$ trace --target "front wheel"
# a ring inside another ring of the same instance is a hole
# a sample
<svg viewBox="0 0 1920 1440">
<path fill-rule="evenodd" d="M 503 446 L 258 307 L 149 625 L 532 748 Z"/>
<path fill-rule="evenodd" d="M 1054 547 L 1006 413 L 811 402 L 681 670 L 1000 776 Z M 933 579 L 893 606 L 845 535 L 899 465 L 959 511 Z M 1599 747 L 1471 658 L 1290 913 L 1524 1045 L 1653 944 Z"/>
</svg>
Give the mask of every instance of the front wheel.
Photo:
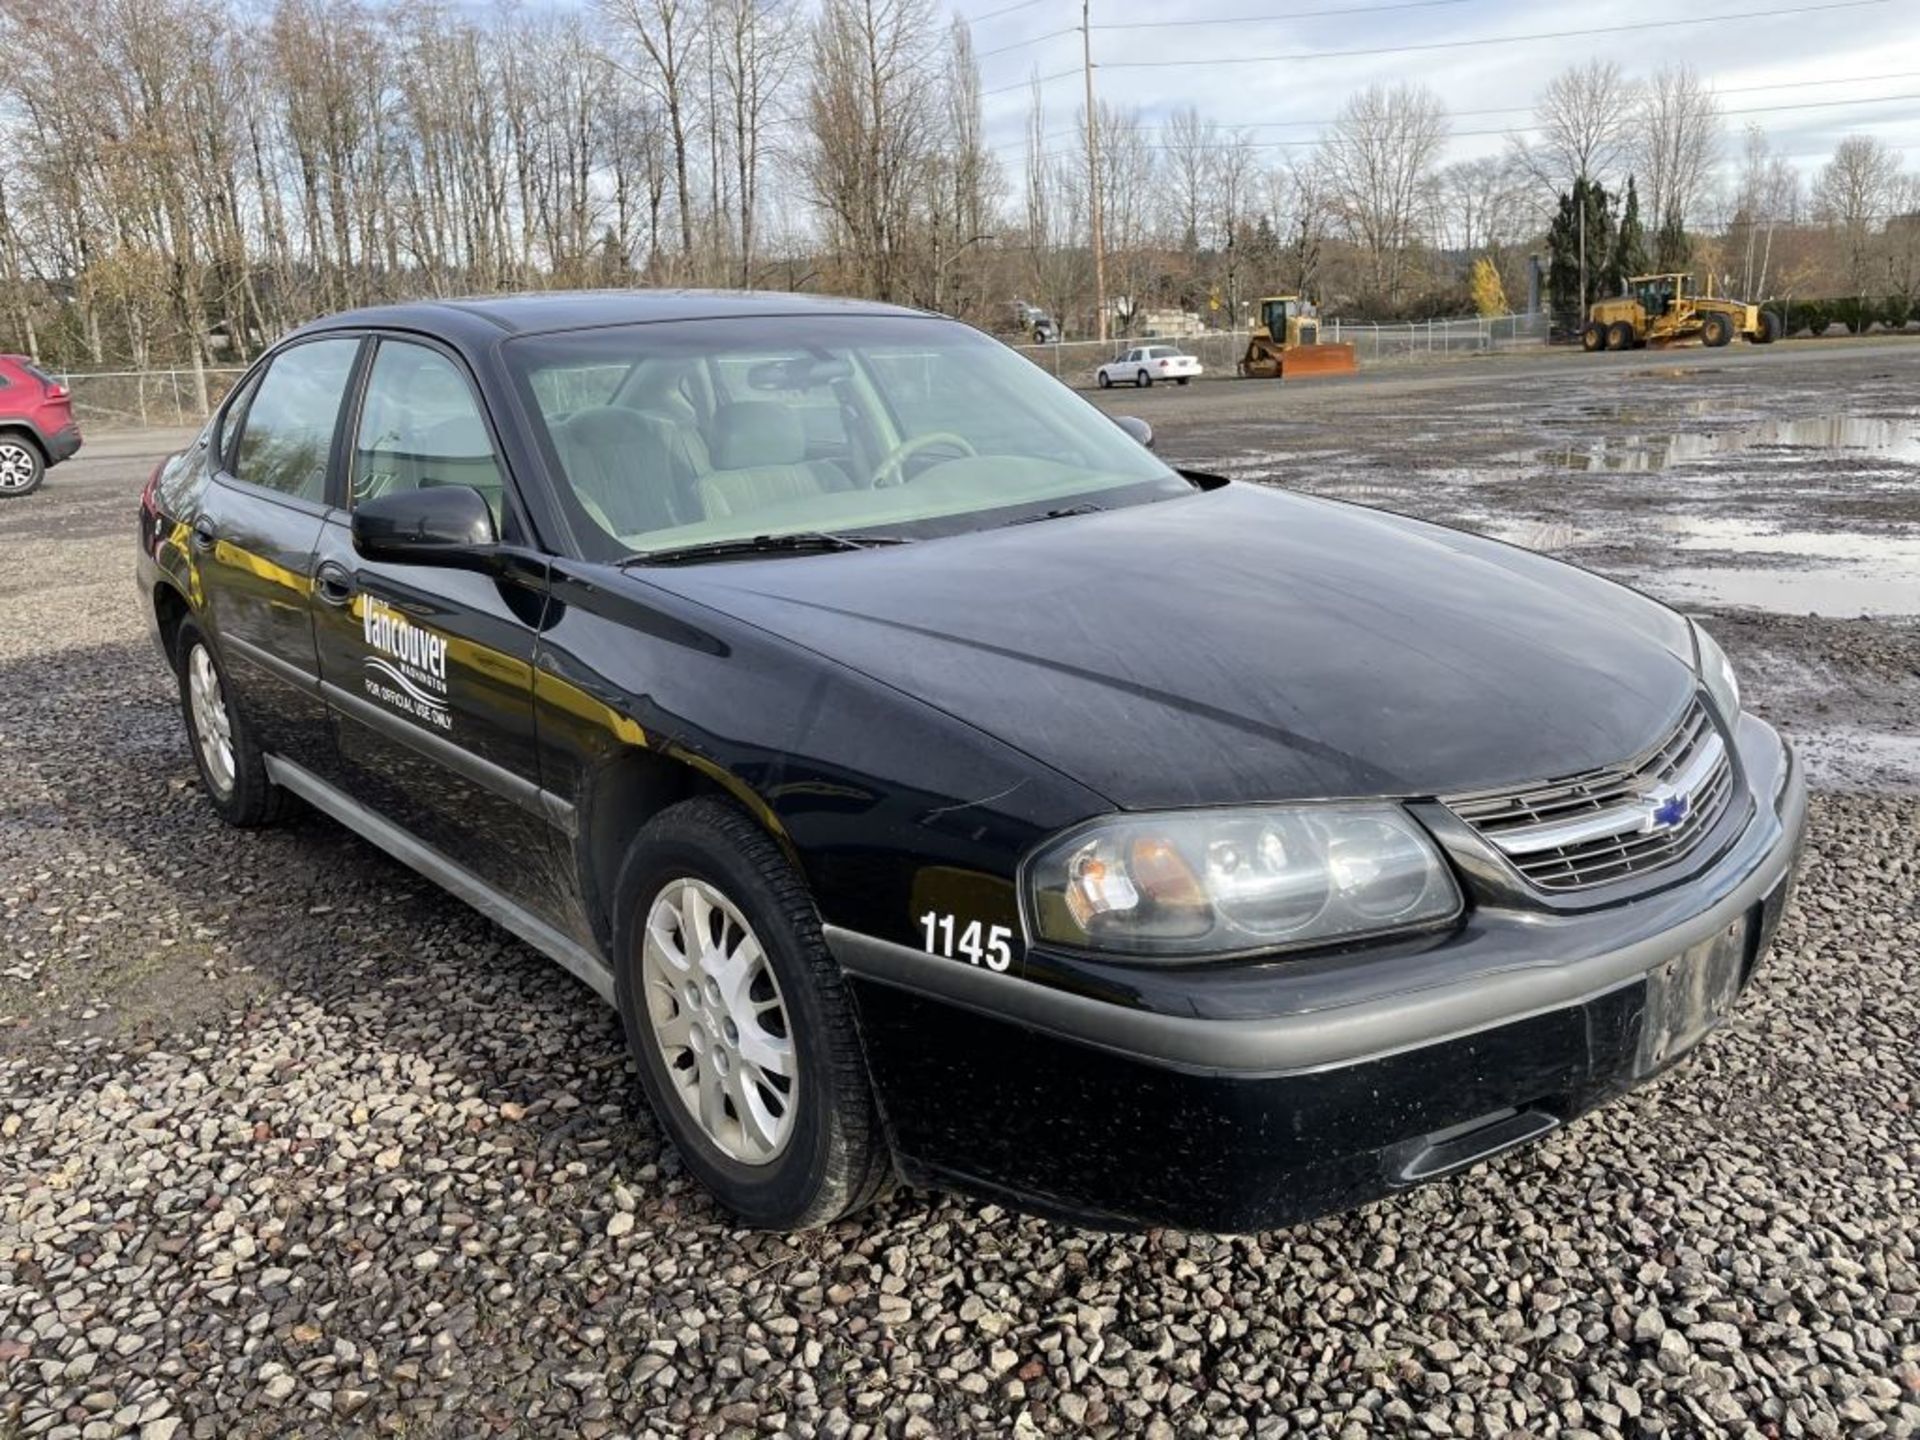
<svg viewBox="0 0 1920 1440">
<path fill-rule="evenodd" d="M 1112 387 L 1112 381 L 1110 375 L 1103 370 L 1097 373 L 1097 385 L 1103 389 Z"/>
<path fill-rule="evenodd" d="M 10 434 L 0 437 L 0 498 L 16 498 L 30 494 L 39 488 L 45 476 L 45 462 L 37 446 L 30 440 Z"/>
<path fill-rule="evenodd" d="M 1705 315 L 1702 325 L 1702 338 L 1704 345 L 1710 348 L 1719 348 L 1728 345 L 1733 338 L 1734 328 L 1732 321 L 1726 314 L 1716 312 Z"/>
<path fill-rule="evenodd" d="M 652 1109 L 691 1172 L 739 1219 L 756 1228 L 792 1230 L 825 1224 L 877 1198 L 891 1177 L 891 1162 L 866 1074 L 853 1008 L 804 884 L 772 840 L 746 814 L 722 799 L 702 798 L 671 807 L 641 830 L 623 866 L 616 893 L 616 991 L 625 1029 Z"/>
</svg>

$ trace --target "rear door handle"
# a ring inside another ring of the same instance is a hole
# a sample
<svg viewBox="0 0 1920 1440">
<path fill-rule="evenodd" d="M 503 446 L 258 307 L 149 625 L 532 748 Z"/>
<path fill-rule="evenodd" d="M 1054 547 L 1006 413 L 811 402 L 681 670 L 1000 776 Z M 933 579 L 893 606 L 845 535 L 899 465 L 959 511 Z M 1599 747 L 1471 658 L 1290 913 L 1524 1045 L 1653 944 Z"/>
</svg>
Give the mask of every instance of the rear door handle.
<svg viewBox="0 0 1920 1440">
<path fill-rule="evenodd" d="M 330 560 L 321 563 L 316 570 L 314 580 L 314 593 L 321 602 L 336 607 L 345 607 L 350 603 L 354 589 L 353 577 L 343 566 Z"/>
<path fill-rule="evenodd" d="M 213 550 L 218 538 L 216 528 L 209 518 L 202 516 L 193 521 L 192 532 L 192 543 L 197 550 L 208 551 Z"/>
</svg>

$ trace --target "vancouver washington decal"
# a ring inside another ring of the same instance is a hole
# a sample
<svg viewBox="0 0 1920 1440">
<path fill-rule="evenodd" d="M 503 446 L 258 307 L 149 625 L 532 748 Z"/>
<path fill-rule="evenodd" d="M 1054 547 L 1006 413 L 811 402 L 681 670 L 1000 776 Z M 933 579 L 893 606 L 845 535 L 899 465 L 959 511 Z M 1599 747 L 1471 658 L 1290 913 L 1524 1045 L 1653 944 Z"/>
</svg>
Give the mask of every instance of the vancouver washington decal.
<svg viewBox="0 0 1920 1440">
<path fill-rule="evenodd" d="M 453 724 L 447 701 L 447 640 L 411 622 L 405 615 L 370 597 L 362 615 L 364 639 L 373 652 L 363 659 L 363 682 L 369 696 L 439 729 L 450 730 Z"/>
</svg>

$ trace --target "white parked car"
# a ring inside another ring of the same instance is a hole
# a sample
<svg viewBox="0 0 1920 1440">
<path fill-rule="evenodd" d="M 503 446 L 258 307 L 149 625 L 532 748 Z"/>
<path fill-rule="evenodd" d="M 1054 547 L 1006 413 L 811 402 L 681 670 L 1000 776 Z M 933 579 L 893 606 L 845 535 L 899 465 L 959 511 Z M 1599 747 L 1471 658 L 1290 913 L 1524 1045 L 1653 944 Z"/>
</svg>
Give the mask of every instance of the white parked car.
<svg viewBox="0 0 1920 1440">
<path fill-rule="evenodd" d="M 1130 349 L 1117 359 L 1100 366 L 1096 372 L 1097 384 L 1104 389 L 1120 383 L 1148 387 L 1157 381 L 1171 380 L 1183 385 L 1204 372 L 1199 359 L 1171 345 L 1141 345 Z"/>
</svg>

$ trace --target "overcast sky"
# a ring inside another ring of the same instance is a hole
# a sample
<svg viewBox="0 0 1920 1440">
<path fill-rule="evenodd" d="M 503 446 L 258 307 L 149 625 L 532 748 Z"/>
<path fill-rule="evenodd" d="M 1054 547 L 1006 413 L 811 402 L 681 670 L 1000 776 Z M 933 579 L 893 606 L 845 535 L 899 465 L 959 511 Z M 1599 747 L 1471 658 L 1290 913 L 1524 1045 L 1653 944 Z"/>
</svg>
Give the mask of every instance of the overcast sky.
<svg viewBox="0 0 1920 1440">
<path fill-rule="evenodd" d="M 1276 142 L 1310 141 L 1351 92 L 1375 82 L 1419 81 L 1432 88 L 1453 115 L 1447 161 L 1496 152 L 1509 142 L 1500 132 L 1530 125 L 1532 100 L 1545 77 L 1589 58 L 1613 59 L 1633 78 L 1684 59 L 1718 91 L 1728 122 L 1727 156 L 1737 153 L 1744 125 L 1755 121 L 1810 175 L 1846 133 L 1869 132 L 1903 153 L 1908 169 L 1920 171 L 1920 0 L 1888 0 L 1783 14 L 1796 0 L 1545 0 L 1424 0 L 1387 6 L 1387 0 L 1165 0 L 1159 5 L 1093 0 L 1093 49 L 1099 98 L 1139 108 L 1149 126 L 1189 103 L 1225 126 L 1246 126 L 1275 163 L 1295 152 Z M 1073 146 L 1072 126 L 1083 97 L 1079 0 L 1037 0 L 997 16 L 1011 0 L 961 0 L 952 8 L 972 20 L 982 71 L 989 139 L 1011 178 L 1022 174 L 1030 76 L 1072 72 L 1043 85 L 1051 149 Z M 1686 24 L 1496 44 L 1482 40 L 1683 20 Z M 1101 26 L 1204 20 L 1224 23 L 1105 29 Z M 1325 53 L 1414 46 L 1448 47 L 1338 56 Z"/>
</svg>

